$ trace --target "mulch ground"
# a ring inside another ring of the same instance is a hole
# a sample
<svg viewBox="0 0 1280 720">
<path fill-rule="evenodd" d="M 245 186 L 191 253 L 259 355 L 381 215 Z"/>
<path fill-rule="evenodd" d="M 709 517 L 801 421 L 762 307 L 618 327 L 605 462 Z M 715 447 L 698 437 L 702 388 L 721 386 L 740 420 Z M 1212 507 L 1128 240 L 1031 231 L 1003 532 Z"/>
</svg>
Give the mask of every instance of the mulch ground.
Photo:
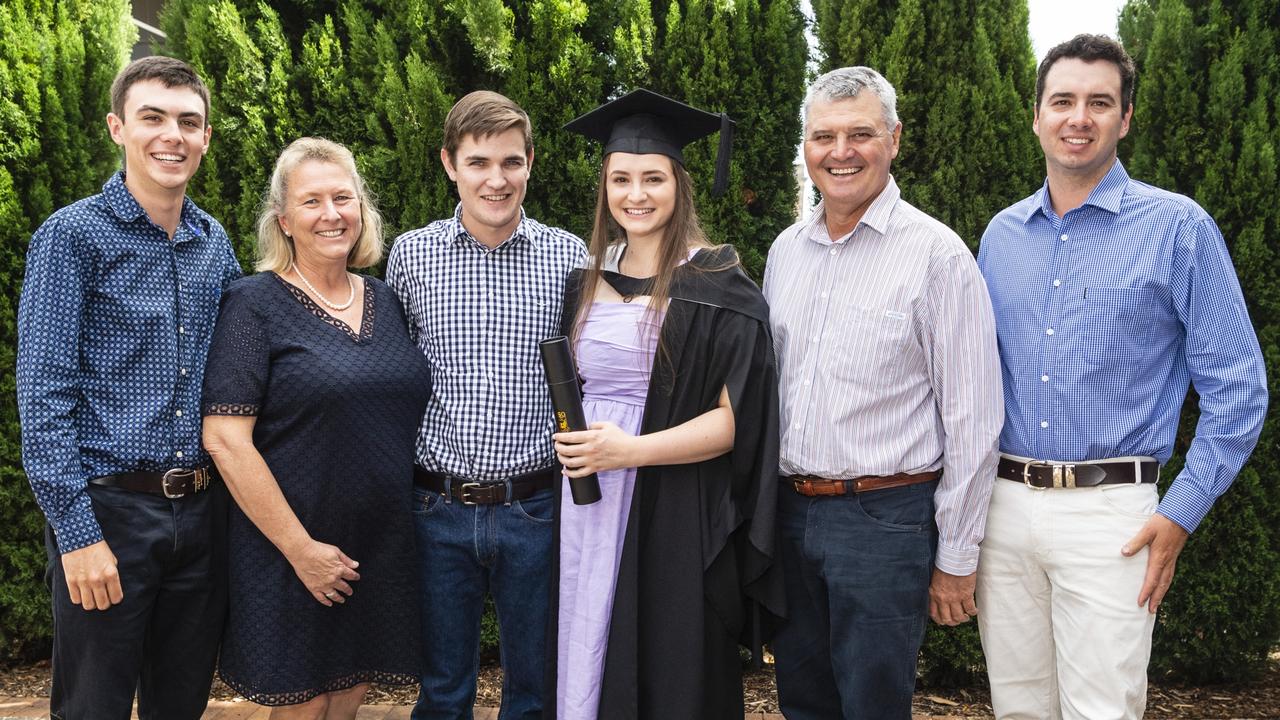
<svg viewBox="0 0 1280 720">
<path fill-rule="evenodd" d="M 1280 720 L 1280 653 L 1273 654 L 1264 676 L 1251 682 L 1209 686 L 1190 686 L 1153 682 L 1149 688 L 1147 718 L 1154 720 L 1194 720 L 1227 719 Z M 991 710 L 987 688 L 983 686 L 959 689 L 923 689 L 917 692 L 914 705 L 915 714 L 964 718 L 990 718 Z M 0 695 L 19 697 L 48 697 L 50 676 L 48 660 L 0 669 Z M 776 692 L 772 670 L 747 673 L 744 681 L 747 712 L 777 712 Z M 487 666 L 481 669 L 477 702 L 479 706 L 497 707 L 500 703 L 502 675 L 499 667 Z M 411 704 L 416 697 L 416 688 L 375 686 L 366 700 L 370 703 L 387 704 Z M 235 698 L 235 693 L 217 680 L 212 691 L 213 699 L 228 700 Z"/>
</svg>

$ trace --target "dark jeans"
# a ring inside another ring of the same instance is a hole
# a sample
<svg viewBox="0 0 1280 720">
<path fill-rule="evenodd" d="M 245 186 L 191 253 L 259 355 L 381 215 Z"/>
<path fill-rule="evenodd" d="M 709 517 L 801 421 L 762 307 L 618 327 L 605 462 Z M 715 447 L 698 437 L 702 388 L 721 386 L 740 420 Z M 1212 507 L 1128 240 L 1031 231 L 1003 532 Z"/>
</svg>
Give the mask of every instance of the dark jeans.
<svg viewBox="0 0 1280 720">
<path fill-rule="evenodd" d="M 49 564 L 46 579 L 52 595 L 54 630 L 50 716 L 60 720 L 128 720 L 136 690 L 141 720 L 198 720 L 206 707 L 227 606 L 227 491 L 219 482 L 210 490 L 175 500 L 108 487 L 89 486 L 88 491 L 105 539 L 116 558 L 124 596 L 122 602 L 104 611 L 86 610 L 70 601 L 60 556 L 51 528 L 45 528 Z"/>
<path fill-rule="evenodd" d="M 544 658 L 552 540 L 553 494 L 548 489 L 513 504 L 467 505 L 437 493 L 414 488 L 414 512 L 421 568 L 422 627 L 425 664 L 419 698 L 411 716 L 415 720 L 470 720 L 475 699 L 481 620 L 486 592 L 492 593 L 497 611 L 504 681 L 499 720 L 536 720 L 541 717 Z"/>
<path fill-rule="evenodd" d="M 910 720 L 917 656 L 924 634 L 936 536 L 933 495 L 937 482 L 928 483 L 836 497 L 804 497 L 786 485 L 779 492 L 779 551 L 785 575 L 788 618 L 772 642 L 781 712 L 790 720 Z"/>
</svg>

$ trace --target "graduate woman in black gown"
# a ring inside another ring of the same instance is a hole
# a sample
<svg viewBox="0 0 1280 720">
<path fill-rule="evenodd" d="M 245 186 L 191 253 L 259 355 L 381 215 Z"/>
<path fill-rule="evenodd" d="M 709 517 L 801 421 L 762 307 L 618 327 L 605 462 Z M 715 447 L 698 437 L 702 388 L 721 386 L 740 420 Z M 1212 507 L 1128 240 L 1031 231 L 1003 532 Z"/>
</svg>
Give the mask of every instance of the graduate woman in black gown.
<svg viewBox="0 0 1280 720">
<path fill-rule="evenodd" d="M 781 614 L 781 574 L 773 564 L 774 505 L 777 482 L 777 387 L 767 309 L 759 290 L 741 269 L 732 246 L 709 244 L 693 206 L 692 181 L 683 166 L 682 146 L 699 138 L 721 131 L 721 180 L 726 177 L 730 121 L 647 91 L 638 90 L 592 111 L 565 127 L 606 144 L 588 267 L 569 278 L 563 327 L 574 346 L 590 430 L 555 435 L 557 452 L 568 477 L 599 473 L 603 498 L 593 505 L 577 506 L 562 492 L 557 514 L 557 589 L 552 605 L 551 656 L 546 718 L 593 720 L 597 718 L 739 719 L 744 715 L 739 642 L 747 642 L 760 611 Z"/>
</svg>

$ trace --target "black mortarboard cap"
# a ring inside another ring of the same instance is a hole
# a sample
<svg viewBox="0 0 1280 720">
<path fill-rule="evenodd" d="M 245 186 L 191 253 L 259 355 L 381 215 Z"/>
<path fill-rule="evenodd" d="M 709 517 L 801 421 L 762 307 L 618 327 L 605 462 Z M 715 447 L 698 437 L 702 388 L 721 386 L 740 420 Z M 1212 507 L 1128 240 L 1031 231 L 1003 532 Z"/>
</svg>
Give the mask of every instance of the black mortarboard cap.
<svg viewBox="0 0 1280 720">
<path fill-rule="evenodd" d="M 637 89 L 621 97 L 606 103 L 569 122 L 563 128 L 604 143 L 604 154 L 623 152 L 634 154 L 664 154 L 683 164 L 682 147 L 718 131 L 720 136 L 712 195 L 719 196 L 727 189 L 734 122 L 725 113 L 715 114 L 703 111 L 646 89 Z"/>
</svg>

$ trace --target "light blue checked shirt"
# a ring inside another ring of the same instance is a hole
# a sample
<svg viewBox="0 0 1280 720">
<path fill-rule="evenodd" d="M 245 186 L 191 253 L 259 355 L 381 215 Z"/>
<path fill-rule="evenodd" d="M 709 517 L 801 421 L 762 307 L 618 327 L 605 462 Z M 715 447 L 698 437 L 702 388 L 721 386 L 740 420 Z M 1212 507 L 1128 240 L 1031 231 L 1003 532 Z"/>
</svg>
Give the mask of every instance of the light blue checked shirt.
<svg viewBox="0 0 1280 720">
<path fill-rule="evenodd" d="M 1157 511 L 1192 532 L 1236 476 L 1257 442 L 1267 407 L 1266 375 L 1260 351 L 1226 245 L 1213 219 L 1191 199 L 1131 179 L 1118 160 L 1081 206 L 1058 218 L 1052 207 L 1047 186 L 997 215 L 984 233 L 978 261 L 994 304 L 1007 415 L 999 445 L 1004 453 L 1047 460 L 1082 461 L 1125 456 L 1152 456 L 1164 464 L 1170 457 L 1189 381 L 1199 394 L 1201 415 L 1184 467 L 1164 496 Z"/>
</svg>

